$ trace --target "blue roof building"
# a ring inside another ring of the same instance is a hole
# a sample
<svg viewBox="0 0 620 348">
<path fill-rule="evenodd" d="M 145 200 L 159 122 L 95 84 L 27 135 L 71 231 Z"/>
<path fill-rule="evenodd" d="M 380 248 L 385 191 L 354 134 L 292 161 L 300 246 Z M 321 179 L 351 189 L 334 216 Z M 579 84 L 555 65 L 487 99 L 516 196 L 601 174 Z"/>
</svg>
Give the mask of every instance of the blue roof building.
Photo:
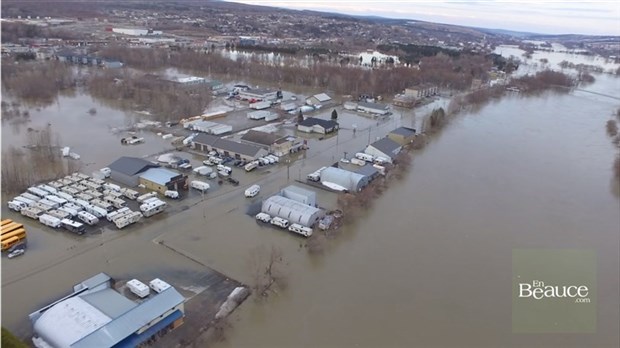
<svg viewBox="0 0 620 348">
<path fill-rule="evenodd" d="M 112 279 L 103 272 L 76 285 L 73 293 L 29 315 L 34 328 L 33 344 L 38 347 L 134 347 L 147 340 L 164 329 L 176 328 L 183 323 L 185 299 L 173 286 L 149 296 L 143 300 L 127 297 L 114 289 Z"/>
</svg>

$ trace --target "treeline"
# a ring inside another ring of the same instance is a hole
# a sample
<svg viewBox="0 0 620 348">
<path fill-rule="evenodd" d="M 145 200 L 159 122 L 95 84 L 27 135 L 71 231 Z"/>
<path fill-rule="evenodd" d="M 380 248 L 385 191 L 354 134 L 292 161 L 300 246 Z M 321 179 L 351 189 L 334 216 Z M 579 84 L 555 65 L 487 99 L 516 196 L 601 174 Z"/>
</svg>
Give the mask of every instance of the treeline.
<svg viewBox="0 0 620 348">
<path fill-rule="evenodd" d="M 93 97 L 121 104 L 122 108 L 149 110 L 157 121 L 166 121 L 177 120 L 191 116 L 200 115 L 212 99 L 209 86 L 186 87 L 169 81 L 161 80 L 158 76 L 133 73 L 125 69 L 118 70 L 108 70 L 92 76 L 87 83 L 88 90 Z"/>
<path fill-rule="evenodd" d="M 381 44 L 376 47 L 380 52 L 384 53 L 397 55 L 401 61 L 410 64 L 418 64 L 423 57 L 432 57 L 441 53 L 454 58 L 460 56 L 461 52 L 436 46 L 409 44 Z"/>
<path fill-rule="evenodd" d="M 54 61 L 49 61 L 44 63 L 34 62 L 23 62 L 19 64 L 15 64 L 8 60 L 3 60 L 1 67 L 1 79 L 4 90 L 8 94 L 28 102 L 45 104 L 50 103 L 54 100 L 60 91 L 67 90 L 73 88 L 76 84 L 77 79 L 70 67 L 62 63 Z"/>
<path fill-rule="evenodd" d="M 560 72 L 549 70 L 545 70 L 539 72 L 534 75 L 528 75 L 515 79 L 511 80 L 511 84 L 519 88 L 522 92 L 532 94 L 548 89 L 557 87 L 564 88 L 570 88 L 576 85 L 575 79 L 568 75 Z"/>
<path fill-rule="evenodd" d="M 306 65 L 293 59 L 285 59 L 278 65 L 270 64 L 256 57 L 249 58 L 239 57 L 235 60 L 224 57 L 218 52 L 203 52 L 185 51 L 171 52 L 161 49 L 138 49 L 118 46 L 102 50 L 102 56 L 115 56 L 130 67 L 138 69 L 150 69 L 172 67 L 210 74 L 219 74 L 231 79 L 246 78 L 267 81 L 273 84 L 290 84 L 304 87 L 328 89 L 341 94 L 357 94 L 361 93 L 390 94 L 401 92 L 404 88 L 414 85 L 424 83 L 434 84 L 440 87 L 462 90 L 469 88 L 473 78 L 487 80 L 487 73 L 493 65 L 491 60 L 479 55 L 463 55 L 455 58 L 441 54 L 431 57 L 426 57 L 421 60 L 421 70 L 404 67 L 377 69 L 367 69 L 355 66 L 337 66 L 315 60 L 312 64 Z"/>
</svg>

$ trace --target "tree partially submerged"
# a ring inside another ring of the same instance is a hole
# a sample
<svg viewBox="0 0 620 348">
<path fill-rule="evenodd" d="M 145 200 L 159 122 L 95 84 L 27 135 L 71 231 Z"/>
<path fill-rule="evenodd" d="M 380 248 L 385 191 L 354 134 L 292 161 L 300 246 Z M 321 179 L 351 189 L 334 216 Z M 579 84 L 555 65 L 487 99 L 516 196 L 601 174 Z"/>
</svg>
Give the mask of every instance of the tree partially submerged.
<svg viewBox="0 0 620 348">
<path fill-rule="evenodd" d="M 259 297 L 265 297 L 272 293 L 277 293 L 277 289 L 282 289 L 286 288 L 287 280 L 284 268 L 286 266 L 281 249 L 273 245 L 268 249 L 263 246 L 259 246 L 254 248 L 250 251 L 248 261 L 251 272 L 252 279 L 251 288 Z"/>
</svg>

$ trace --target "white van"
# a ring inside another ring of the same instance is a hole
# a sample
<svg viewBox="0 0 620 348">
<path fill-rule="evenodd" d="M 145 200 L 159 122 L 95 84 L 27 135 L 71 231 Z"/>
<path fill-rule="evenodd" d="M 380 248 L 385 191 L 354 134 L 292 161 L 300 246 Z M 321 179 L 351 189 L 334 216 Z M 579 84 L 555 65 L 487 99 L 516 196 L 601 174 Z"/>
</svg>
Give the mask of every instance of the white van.
<svg viewBox="0 0 620 348">
<path fill-rule="evenodd" d="M 141 282 L 136 279 L 133 279 L 127 282 L 127 286 L 131 291 L 133 293 L 139 297 L 142 298 L 146 297 L 150 294 L 150 290 L 148 286 Z"/>
<path fill-rule="evenodd" d="M 67 202 L 71 202 L 75 200 L 74 199 L 73 196 L 64 192 L 60 191 L 55 195 L 57 196 L 67 201 Z"/>
<path fill-rule="evenodd" d="M 68 219 L 62 219 L 61 222 L 63 227 L 69 231 L 70 231 L 79 235 L 83 234 L 85 231 L 85 227 L 83 223 L 78 222 Z"/>
<path fill-rule="evenodd" d="M 84 207 L 85 211 L 97 217 L 98 218 L 102 218 L 106 216 L 108 212 L 108 211 L 104 209 L 97 206 L 92 205 L 88 205 L 90 206 Z"/>
<path fill-rule="evenodd" d="M 33 206 L 34 207 L 27 207 L 23 209 L 22 209 L 20 213 L 25 216 L 38 220 L 39 216 L 44 213 L 44 211 L 38 208 Z"/>
<path fill-rule="evenodd" d="M 49 211 L 48 210 L 47 214 L 57 218 L 61 220 L 71 218 L 71 214 L 69 214 L 69 213 L 59 209 L 53 209 Z"/>
<path fill-rule="evenodd" d="M 31 206 L 39 200 L 33 200 L 26 198 L 25 198 L 22 196 L 16 196 L 18 197 L 14 197 L 13 201 L 17 202 L 21 202 L 27 205 L 27 206 Z"/>
<path fill-rule="evenodd" d="M 105 167 L 100 169 L 100 172 L 103 174 L 104 178 L 109 178 L 111 175 L 111 169 L 109 167 Z"/>
<path fill-rule="evenodd" d="M 147 193 L 140 196 L 136 199 L 139 203 L 143 203 L 145 201 L 150 198 L 157 197 L 157 192 L 149 192 L 151 193 Z"/>
<path fill-rule="evenodd" d="M 310 237 L 312 235 L 313 231 L 311 228 L 303 226 L 299 224 L 293 223 L 288 228 L 289 231 L 297 233 L 306 237 Z"/>
<path fill-rule="evenodd" d="M 282 228 L 287 228 L 289 225 L 289 221 L 285 219 L 278 217 L 273 217 L 271 220 L 271 224 Z"/>
<path fill-rule="evenodd" d="M 102 186 L 105 188 L 103 189 L 115 190 L 113 191 L 121 192 L 121 187 L 117 185 L 109 183 L 105 183 Z"/>
<path fill-rule="evenodd" d="M 265 156 L 265 157 L 272 160 L 276 163 L 279 163 L 279 157 L 271 154 L 267 156 Z"/>
<path fill-rule="evenodd" d="M 266 222 L 264 223 L 269 223 L 271 222 L 271 218 L 270 215 L 261 212 L 256 215 L 256 219 L 259 221 Z"/>
<path fill-rule="evenodd" d="M 225 166 L 220 164 L 219 166 L 218 164 L 216 168 L 218 172 L 227 172 L 229 175 L 232 171 L 232 168 Z"/>
<path fill-rule="evenodd" d="M 168 283 L 167 283 L 158 278 L 157 278 L 149 282 L 149 287 L 155 291 L 155 292 L 160 293 L 165 290 L 171 287 L 170 286 Z"/>
<path fill-rule="evenodd" d="M 53 228 L 57 228 L 61 226 L 61 219 L 59 219 L 53 216 L 47 214 L 43 214 L 39 216 L 39 222 L 40 222 L 45 225 Z"/>
<path fill-rule="evenodd" d="M 165 190 L 164 196 L 173 199 L 178 199 L 179 197 L 179 193 L 177 191 L 171 190 L 167 190 L 166 192 Z"/>
<path fill-rule="evenodd" d="M 41 199 L 41 197 L 37 196 L 27 192 L 25 192 L 19 195 L 22 197 L 36 202 L 37 201 Z"/>
<path fill-rule="evenodd" d="M 114 219 L 114 223 L 118 229 L 121 229 L 129 225 L 137 222 L 142 218 L 143 214 L 140 212 L 130 212 L 127 214 Z"/>
<path fill-rule="evenodd" d="M 143 213 L 144 217 L 149 217 L 164 211 L 166 209 L 167 205 L 165 202 L 161 201 L 155 201 L 157 202 L 153 202 L 142 204 L 140 207 L 141 212 Z"/>
<path fill-rule="evenodd" d="M 111 222 L 115 221 L 113 220 L 119 217 L 127 214 L 132 211 L 129 209 L 131 208 L 125 207 L 118 210 L 111 212 L 106 215 L 106 219 Z"/>
<path fill-rule="evenodd" d="M 54 202 L 60 205 L 63 205 L 69 202 L 67 200 L 55 195 L 49 195 L 44 198 L 50 201 Z"/>
<path fill-rule="evenodd" d="M 9 201 L 8 203 L 8 207 L 13 210 L 17 212 L 21 212 L 21 210 L 29 206 L 26 203 L 18 201 Z"/>
<path fill-rule="evenodd" d="M 42 198 L 50 194 L 49 192 L 41 189 L 37 187 L 31 187 L 27 189 L 28 192 L 32 194 Z"/>
<path fill-rule="evenodd" d="M 374 161 L 374 157 L 371 155 L 363 153 L 357 153 L 356 152 L 355 157 L 361 160 L 363 160 L 367 162 L 372 162 Z"/>
<path fill-rule="evenodd" d="M 40 189 L 48 192 L 48 194 L 53 194 L 57 193 L 58 190 L 50 186 L 42 184 L 37 187 L 38 188 Z"/>
<path fill-rule="evenodd" d="M 44 198 L 35 203 L 42 204 L 43 204 L 51 207 L 55 209 L 61 206 L 61 204 L 57 202 L 46 199 L 48 198 Z"/>
<path fill-rule="evenodd" d="M 73 209 L 65 205 L 65 206 L 58 208 L 59 211 L 62 211 L 68 214 L 72 217 L 75 217 L 79 211 L 80 210 Z"/>
<path fill-rule="evenodd" d="M 252 161 L 248 163 L 244 167 L 246 171 L 249 172 L 258 167 L 258 162 L 256 161 Z"/>
<path fill-rule="evenodd" d="M 210 185 L 208 183 L 200 181 L 194 180 L 195 181 L 191 181 L 190 186 L 195 189 L 204 193 L 205 192 L 210 188 Z"/>
<path fill-rule="evenodd" d="M 245 197 L 248 198 L 255 197 L 260 191 L 260 186 L 258 185 L 253 185 L 246 189 L 245 192 Z"/>
<path fill-rule="evenodd" d="M 64 205 L 63 208 L 67 209 L 71 209 L 76 211 L 76 216 L 78 212 L 83 210 L 83 207 L 77 204 L 73 203 L 68 203 Z"/>
<path fill-rule="evenodd" d="M 114 210 L 114 206 L 110 203 L 102 200 L 100 199 L 94 199 L 90 202 L 95 206 L 103 209 L 106 210 L 105 216 L 108 212 L 112 212 Z"/>
<path fill-rule="evenodd" d="M 127 188 L 125 188 L 121 190 L 122 195 L 129 199 L 135 200 L 139 197 L 139 193 L 137 191 Z"/>
<path fill-rule="evenodd" d="M 87 224 L 91 225 L 96 225 L 99 221 L 99 219 L 95 216 L 85 211 L 80 211 L 77 216 L 80 220 Z"/>
</svg>

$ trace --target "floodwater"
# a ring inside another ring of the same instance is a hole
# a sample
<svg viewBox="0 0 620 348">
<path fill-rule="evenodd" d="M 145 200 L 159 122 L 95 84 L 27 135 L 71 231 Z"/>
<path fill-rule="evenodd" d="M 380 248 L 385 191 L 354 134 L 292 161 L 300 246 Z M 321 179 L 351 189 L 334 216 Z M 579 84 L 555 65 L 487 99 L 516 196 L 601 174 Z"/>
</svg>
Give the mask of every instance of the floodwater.
<svg viewBox="0 0 620 348">
<path fill-rule="evenodd" d="M 620 105 L 617 100 L 577 90 L 568 94 L 546 94 L 534 97 L 509 96 L 474 113 L 459 116 L 422 151 L 414 154 L 413 166 L 404 179 L 393 183 L 362 219 L 343 228 L 336 238 L 327 241 L 323 255 L 309 255 L 303 239 L 276 229 L 260 225 L 245 213 L 249 205 L 342 156 L 343 151 L 355 152 L 397 126 L 419 125 L 423 111 L 397 113 L 388 121 L 368 120 L 343 111 L 341 121 L 345 126 L 338 135 L 310 142 L 310 150 L 288 168 L 285 164 L 258 172 L 236 174 L 242 185 L 182 201 L 175 209 L 125 230 L 107 230 L 84 239 L 42 227 L 25 217 L 29 235 L 29 252 L 13 260 L 2 259 L 2 324 L 23 337 L 30 335 L 27 314 L 67 293 L 72 285 L 102 270 L 116 278 L 163 278 L 192 292 L 204 267 L 184 255 L 242 282 L 252 283 L 249 256 L 256 248 L 276 246 L 283 252 L 288 288 L 260 303 L 251 298 L 233 313 L 228 339 L 215 347 L 551 347 L 618 347 L 620 204 L 614 189 L 611 166 L 616 151 L 605 133 L 605 123 Z M 594 248 L 598 257 L 598 332 L 587 335 L 516 335 L 511 330 L 512 278 L 511 251 L 515 248 Z M 170 145 L 154 135 L 144 145 L 122 147 L 112 129 L 133 122 L 133 117 L 95 103 L 89 96 L 77 96 L 79 102 L 61 99 L 59 103 L 41 110 L 41 118 L 30 112 L 33 124 L 14 130 L 23 133 L 27 127 L 45 126 L 51 115 L 59 119 L 50 126 L 63 130 L 63 142 L 101 167 L 122 155 L 148 155 Z M 620 80 L 607 75 L 596 75 L 597 81 L 585 89 L 617 96 Z M 3 147 L 11 143 L 26 145 L 7 123 L 2 123 Z M 320 206 L 334 209 L 336 196 L 325 191 L 317 191 Z M 259 197 L 244 199 L 242 190 L 256 182 L 262 187 Z M 99 110 L 94 117 L 86 113 L 93 105 Z M 330 109 L 321 111 L 319 117 L 329 117 Z M 76 128 L 76 138 L 65 135 Z M 159 245 L 161 241 L 181 254 Z"/>
<path fill-rule="evenodd" d="M 413 159 L 413 168 L 405 180 L 394 184 L 374 205 L 365 218 L 345 228 L 337 239 L 331 241 L 324 255 L 313 257 L 293 246 L 288 237 L 276 243 L 285 251 L 289 281 L 288 289 L 264 303 L 248 301 L 235 314 L 228 340 L 216 347 L 535 347 L 617 347 L 619 343 L 619 282 L 620 204 L 613 191 L 611 164 L 616 152 L 605 133 L 605 122 L 619 105 L 618 101 L 582 92 L 563 95 L 549 94 L 528 98 L 513 96 L 487 106 L 475 114 L 462 115 Z M 511 251 L 515 248 L 585 248 L 595 250 L 598 256 L 598 321 L 596 333 L 587 335 L 550 334 L 546 335 L 513 334 L 511 328 Z M 239 261 L 248 250 L 244 238 L 254 238 L 253 228 L 243 223 L 236 229 L 221 231 L 226 237 L 215 238 L 206 250 L 226 272 L 237 273 Z M 598 74 L 595 88 L 617 96 L 620 80 Z M 270 235 L 264 244 L 275 242 Z"/>
<path fill-rule="evenodd" d="M 68 96 L 60 95 L 54 103 L 45 107 L 29 109 L 30 118 L 16 117 L 2 120 L 2 149 L 12 146 L 19 147 L 28 146 L 28 129 L 41 130 L 49 126 L 51 131 L 59 140 L 59 146 L 71 146 L 71 151 L 79 154 L 82 158 L 80 171 L 90 173 L 109 164 L 117 159 L 119 153 L 129 156 L 135 156 L 140 157 L 160 151 L 174 148 L 169 142 L 149 131 L 139 131 L 134 135 L 145 138 L 145 142 L 137 145 L 124 145 L 120 143 L 121 138 L 129 136 L 128 132 L 122 130 L 142 120 L 149 120 L 148 116 L 130 112 L 124 112 L 102 103 L 86 94 L 77 94 Z M 94 107 L 97 112 L 93 116 L 87 112 Z"/>
</svg>

